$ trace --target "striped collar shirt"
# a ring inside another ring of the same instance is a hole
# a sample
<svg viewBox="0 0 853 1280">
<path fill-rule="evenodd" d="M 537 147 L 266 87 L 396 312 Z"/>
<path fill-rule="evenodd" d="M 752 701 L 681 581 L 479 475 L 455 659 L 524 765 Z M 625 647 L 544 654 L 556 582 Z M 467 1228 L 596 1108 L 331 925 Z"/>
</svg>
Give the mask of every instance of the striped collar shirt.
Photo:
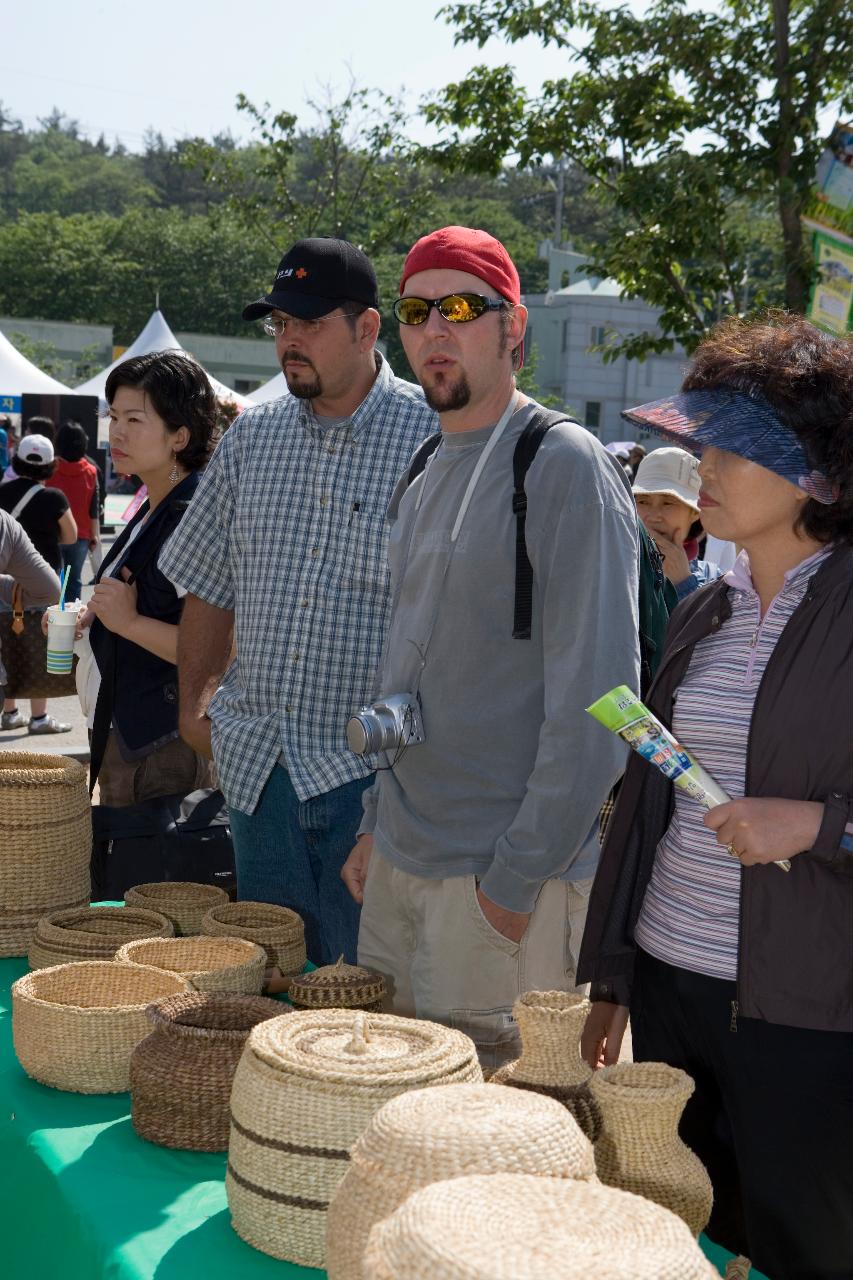
<svg viewBox="0 0 853 1280">
<path fill-rule="evenodd" d="M 225 799 L 238 810 L 252 814 L 275 763 L 280 757 L 302 802 L 370 773 L 376 764 L 349 751 L 344 733 L 348 716 L 370 698 L 388 621 L 390 594 L 386 553 L 388 500 L 417 446 L 439 426 L 420 389 L 395 377 L 387 363 L 377 354 L 378 374 L 369 394 L 350 417 L 320 426 L 309 403 L 290 395 L 246 411 L 224 436 L 180 525 L 160 556 L 160 567 L 171 580 L 208 603 L 235 613 L 236 657 L 209 705 L 214 754 Z"/>
<path fill-rule="evenodd" d="M 784 583 L 762 620 L 759 599 L 750 577 L 748 557 L 744 551 L 726 576 L 732 613 L 723 626 L 696 644 L 686 673 L 675 695 L 672 730 L 732 799 L 745 795 L 748 735 L 757 691 L 779 637 L 806 593 L 810 579 L 831 552 L 830 547 L 816 553 L 785 574 Z M 703 824 L 705 808 L 676 787 L 672 821 L 657 848 L 652 873 L 634 935 L 637 943 L 650 954 L 671 965 L 723 979 L 735 980 L 737 968 L 741 865 L 716 839 L 716 834 Z"/>
</svg>

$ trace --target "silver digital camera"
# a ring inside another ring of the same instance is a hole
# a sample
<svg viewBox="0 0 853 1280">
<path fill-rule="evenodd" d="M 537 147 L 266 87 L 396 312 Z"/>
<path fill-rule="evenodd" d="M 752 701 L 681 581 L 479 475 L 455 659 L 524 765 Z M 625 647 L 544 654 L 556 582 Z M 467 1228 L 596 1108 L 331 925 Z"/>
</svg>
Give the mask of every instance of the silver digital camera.
<svg viewBox="0 0 853 1280">
<path fill-rule="evenodd" d="M 346 730 L 348 745 L 353 752 L 359 755 L 366 755 L 380 752 L 399 753 L 412 746 L 423 742 L 425 738 L 420 707 L 417 698 L 408 693 L 388 696 L 360 709 L 348 722 Z"/>
</svg>

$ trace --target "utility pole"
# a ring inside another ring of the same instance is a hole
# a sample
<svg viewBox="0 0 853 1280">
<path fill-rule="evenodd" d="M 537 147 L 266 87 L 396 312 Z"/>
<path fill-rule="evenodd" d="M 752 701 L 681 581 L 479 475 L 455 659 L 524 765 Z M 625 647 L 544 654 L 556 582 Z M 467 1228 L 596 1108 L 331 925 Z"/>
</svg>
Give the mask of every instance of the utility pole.
<svg viewBox="0 0 853 1280">
<path fill-rule="evenodd" d="M 565 157 L 562 153 L 558 158 L 555 203 L 554 230 L 554 247 L 558 249 L 562 246 L 562 223 L 565 186 Z"/>
</svg>

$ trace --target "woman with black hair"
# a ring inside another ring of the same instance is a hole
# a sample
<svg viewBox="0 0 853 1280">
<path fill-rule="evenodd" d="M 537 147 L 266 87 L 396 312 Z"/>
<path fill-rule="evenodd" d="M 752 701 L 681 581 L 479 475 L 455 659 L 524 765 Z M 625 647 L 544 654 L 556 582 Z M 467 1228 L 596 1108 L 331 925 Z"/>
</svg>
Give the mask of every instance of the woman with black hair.
<svg viewBox="0 0 853 1280">
<path fill-rule="evenodd" d="M 57 466 L 47 485 L 65 494 L 77 525 L 77 538 L 74 544 L 62 547 L 62 563 L 70 569 L 66 593 L 69 600 L 81 599 L 83 569 L 88 553 L 97 545 L 99 523 L 99 489 L 98 474 L 94 464 L 85 456 L 88 440 L 84 428 L 78 423 L 68 420 L 59 427 L 56 444 Z"/>
<path fill-rule="evenodd" d="M 15 478 L 0 484 L 0 507 L 14 517 L 23 528 L 39 553 L 54 572 L 59 573 L 62 567 L 61 548 L 65 545 L 73 545 L 77 536 L 77 527 L 66 497 L 57 490 L 45 487 L 56 467 L 53 444 L 48 437 L 38 434 L 28 434 L 23 437 L 11 464 Z M 16 698 L 5 698 L 0 726 L 4 730 L 27 728 L 28 733 L 37 735 L 70 732 L 71 726 L 48 714 L 46 698 L 30 699 L 30 716 L 28 720 L 18 707 Z M 76 596 L 67 595 L 70 601 Z"/>
<path fill-rule="evenodd" d="M 80 632 L 88 630 L 93 662 L 83 653 L 78 668 L 78 690 L 92 730 L 91 780 L 99 779 L 101 804 L 123 807 L 162 795 L 187 793 L 208 783 L 208 762 L 179 738 L 176 650 L 183 595 L 165 577 L 156 565 L 160 550 L 182 518 L 214 446 L 216 405 L 208 377 L 191 355 L 170 350 L 132 358 L 117 366 L 108 377 L 105 392 L 110 408 L 110 447 L 115 470 L 139 476 L 148 491 L 147 499 L 110 549 L 96 578 L 95 590 L 81 619 Z"/>
<path fill-rule="evenodd" d="M 743 547 L 732 571 L 684 599 L 672 616 L 662 661 L 646 702 L 733 799 L 707 811 L 636 754 L 628 764 L 592 891 L 577 978 L 593 983 L 582 1052 L 591 1066 L 616 1061 L 630 1011 L 634 1058 L 663 1061 L 687 1071 L 697 1086 L 683 1114 L 682 1135 L 709 1168 L 715 1203 L 707 1233 L 776 1280 L 836 1280 L 853 1275 L 853 594 L 853 341 L 826 335 L 798 316 L 752 322 L 725 321 L 699 347 L 680 393 L 627 412 L 629 420 L 701 454 L 698 505 L 708 533 Z"/>
</svg>

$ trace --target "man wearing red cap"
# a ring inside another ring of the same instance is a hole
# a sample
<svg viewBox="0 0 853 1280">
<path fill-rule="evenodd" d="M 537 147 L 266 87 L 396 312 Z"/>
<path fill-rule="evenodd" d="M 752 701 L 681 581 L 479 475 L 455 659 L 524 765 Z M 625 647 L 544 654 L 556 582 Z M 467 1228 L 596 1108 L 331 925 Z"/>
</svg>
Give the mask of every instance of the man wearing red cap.
<svg viewBox="0 0 853 1280">
<path fill-rule="evenodd" d="M 441 442 L 420 473 L 400 480 L 391 503 L 390 559 L 394 605 L 377 688 L 383 698 L 408 692 L 423 720 L 423 738 L 390 752 L 365 800 L 365 820 L 342 875 L 362 907 L 358 959 L 389 976 L 395 1011 L 450 1022 L 473 1036 L 485 1066 L 494 1067 L 517 1050 L 512 1003 L 526 989 L 572 988 L 587 890 L 597 859 L 596 819 L 599 807 L 624 766 L 624 748 L 584 714 L 591 700 L 619 683 L 638 688 L 637 590 L 638 532 L 632 497 L 599 443 L 578 424 L 562 421 L 547 431 L 524 479 L 527 510 L 523 541 L 533 572 L 530 627 L 513 626 L 517 543 L 512 464 L 516 443 L 542 408 L 516 390 L 514 372 L 521 364 L 526 317 L 517 271 L 504 247 L 484 231 L 449 226 L 418 241 L 407 258 L 395 309 L 407 357 L 441 423 Z"/>
</svg>

